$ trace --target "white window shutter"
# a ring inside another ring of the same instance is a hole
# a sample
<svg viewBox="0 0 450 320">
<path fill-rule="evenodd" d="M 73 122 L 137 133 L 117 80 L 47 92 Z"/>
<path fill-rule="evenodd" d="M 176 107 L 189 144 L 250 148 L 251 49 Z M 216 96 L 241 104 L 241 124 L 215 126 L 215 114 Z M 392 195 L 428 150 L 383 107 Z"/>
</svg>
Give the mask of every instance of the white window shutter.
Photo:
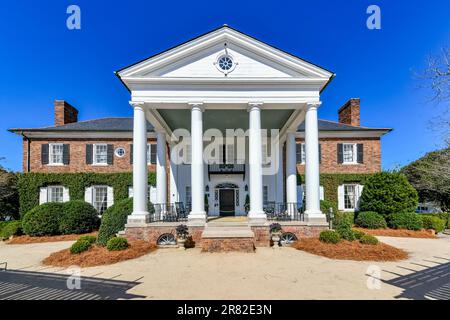
<svg viewBox="0 0 450 320">
<path fill-rule="evenodd" d="M 357 185 L 357 190 L 356 197 L 357 195 L 356 202 L 356 208 L 354 209 L 359 210 L 360 199 L 364 186 L 362 185 Z"/>
<path fill-rule="evenodd" d="M 70 197 L 69 188 L 63 187 L 63 202 L 67 202 L 70 201 Z"/>
<path fill-rule="evenodd" d="M 92 187 L 87 187 L 85 190 L 85 202 L 90 203 L 88 204 L 93 204 L 92 197 Z"/>
<path fill-rule="evenodd" d="M 107 187 L 107 206 L 108 208 L 112 206 L 114 203 L 114 191 L 112 187 Z"/>
<path fill-rule="evenodd" d="M 48 202 L 48 188 L 46 187 L 41 187 L 40 190 L 39 199 L 39 203 L 40 205 Z"/>
<path fill-rule="evenodd" d="M 134 197 L 134 191 L 132 186 L 131 185 L 128 189 L 129 197 L 130 198 Z"/>
<path fill-rule="evenodd" d="M 150 202 L 154 204 L 157 203 L 157 194 L 156 190 L 157 191 L 155 187 L 151 186 L 150 187 Z"/>
<path fill-rule="evenodd" d="M 338 210 L 343 211 L 344 209 L 344 187 L 345 186 L 341 185 L 339 186 L 338 187 Z"/>
<path fill-rule="evenodd" d="M 297 201 L 299 206 L 302 207 L 303 205 L 303 199 L 304 195 L 303 190 L 303 185 L 299 185 L 301 186 L 297 186 Z"/>
<path fill-rule="evenodd" d="M 320 200 L 323 201 L 324 199 L 324 187 L 322 186 L 320 186 Z"/>
</svg>

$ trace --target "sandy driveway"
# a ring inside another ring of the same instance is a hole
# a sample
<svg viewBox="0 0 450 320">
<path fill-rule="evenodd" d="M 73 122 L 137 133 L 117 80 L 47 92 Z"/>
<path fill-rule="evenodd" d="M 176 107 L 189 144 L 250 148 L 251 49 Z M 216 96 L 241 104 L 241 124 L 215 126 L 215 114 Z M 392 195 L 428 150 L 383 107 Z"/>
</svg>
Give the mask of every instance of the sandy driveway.
<svg viewBox="0 0 450 320">
<path fill-rule="evenodd" d="M 378 282 L 366 274 L 380 271 L 381 279 L 388 281 L 406 275 L 450 262 L 450 236 L 437 239 L 416 239 L 380 237 L 381 241 L 409 251 L 411 257 L 407 260 L 399 262 L 377 263 L 332 260 L 316 256 L 290 248 L 275 249 L 261 248 L 254 254 L 237 253 L 211 254 L 202 253 L 197 249 L 182 251 L 170 249 L 160 250 L 137 259 L 109 266 L 97 267 L 83 269 L 82 275 L 99 278 L 131 281 L 138 280 L 139 284 L 131 289 L 127 293 L 143 296 L 149 299 L 393 299 L 403 292 L 402 288 L 383 282 Z M 8 269 L 19 269 L 30 271 L 64 273 L 63 268 L 50 268 L 40 265 L 40 261 L 50 253 L 70 246 L 71 242 L 61 242 L 25 245 L 6 245 L 0 242 L 0 262 L 8 261 Z M 376 289 L 379 283 L 381 288 Z"/>
</svg>

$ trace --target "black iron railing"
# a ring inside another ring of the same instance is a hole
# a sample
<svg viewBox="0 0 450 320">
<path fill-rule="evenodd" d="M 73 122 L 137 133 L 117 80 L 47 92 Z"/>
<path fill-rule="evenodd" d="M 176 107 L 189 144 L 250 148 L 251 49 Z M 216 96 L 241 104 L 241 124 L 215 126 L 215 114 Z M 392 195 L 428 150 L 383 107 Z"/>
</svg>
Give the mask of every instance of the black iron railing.
<svg viewBox="0 0 450 320">
<path fill-rule="evenodd" d="M 267 219 L 273 221 L 304 221 L 304 212 L 303 208 L 304 208 L 301 204 L 297 203 L 280 203 L 270 202 L 265 206 L 264 210 L 267 216 Z"/>
<path fill-rule="evenodd" d="M 183 203 L 179 202 L 174 204 L 154 204 L 154 212 L 150 214 L 150 222 L 183 222 L 187 221 L 188 217 L 188 210 L 185 208 Z"/>
<path fill-rule="evenodd" d="M 238 174 L 245 173 L 245 164 L 209 164 L 208 167 L 208 172 L 214 174 L 226 174 L 233 173 Z"/>
</svg>

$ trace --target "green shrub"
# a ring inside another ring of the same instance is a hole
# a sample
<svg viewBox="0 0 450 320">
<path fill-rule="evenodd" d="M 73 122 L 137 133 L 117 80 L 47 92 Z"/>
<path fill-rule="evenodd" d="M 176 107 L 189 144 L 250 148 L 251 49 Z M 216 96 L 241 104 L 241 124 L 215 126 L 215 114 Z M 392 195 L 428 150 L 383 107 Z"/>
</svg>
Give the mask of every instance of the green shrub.
<svg viewBox="0 0 450 320">
<path fill-rule="evenodd" d="M 112 251 L 118 251 L 127 249 L 129 245 L 127 240 L 126 238 L 116 237 L 112 237 L 114 238 L 110 238 L 107 243 L 107 250 Z"/>
<path fill-rule="evenodd" d="M 372 211 L 377 212 L 386 217 L 391 214 L 399 212 L 412 212 L 416 209 L 418 202 L 418 195 L 416 190 L 411 185 L 403 174 L 395 173 L 381 172 L 373 175 L 367 179 L 360 200 L 360 211 Z"/>
<path fill-rule="evenodd" d="M 435 230 L 436 233 L 440 233 L 440 232 L 444 231 L 444 230 L 446 226 L 446 222 L 438 217 L 434 216 L 422 216 L 423 228 L 426 229 L 431 229 Z"/>
<path fill-rule="evenodd" d="M 334 228 L 339 235 L 344 239 L 349 241 L 353 241 L 354 239 L 354 235 L 352 230 L 353 224 L 354 214 L 352 213 L 344 213 L 340 212 L 335 215 L 334 223 L 333 224 Z"/>
<path fill-rule="evenodd" d="M 387 228 L 387 224 L 385 218 L 381 215 L 375 212 L 369 211 L 365 211 L 367 212 L 360 212 L 357 217 L 355 223 L 358 226 L 363 228 L 374 229 L 382 229 Z"/>
<path fill-rule="evenodd" d="M 86 241 L 90 243 L 90 244 L 94 244 L 97 240 L 98 239 L 94 236 L 88 235 L 84 235 L 86 236 L 81 236 L 78 240 L 82 241 Z"/>
<path fill-rule="evenodd" d="M 334 202 L 326 200 L 321 200 L 320 203 L 320 207 L 322 212 L 327 215 L 328 219 L 329 218 L 330 208 L 334 209 L 333 210 L 333 214 L 339 213 L 338 212 L 338 207 L 336 202 Z"/>
<path fill-rule="evenodd" d="M 355 239 L 360 240 L 363 235 L 364 237 L 365 233 L 359 230 L 353 229 L 352 232 L 353 230 L 354 237 Z"/>
<path fill-rule="evenodd" d="M 367 234 L 365 234 L 359 239 L 360 243 L 370 245 L 377 245 L 379 242 L 377 238 L 371 235 Z"/>
<path fill-rule="evenodd" d="M 90 204 L 80 200 L 76 200 L 74 201 L 70 201 L 63 204 L 63 210 L 62 215 L 60 219 L 59 229 L 60 233 L 65 234 L 79 234 L 88 233 L 98 228 L 99 222 L 98 214 L 93 206 Z"/>
<path fill-rule="evenodd" d="M 320 241 L 325 243 L 329 243 L 336 244 L 341 240 L 341 236 L 336 231 L 330 230 L 325 230 L 320 233 L 319 238 Z"/>
<path fill-rule="evenodd" d="M 62 214 L 62 203 L 47 203 L 34 208 L 27 213 L 26 213 L 24 217 L 22 222 L 23 232 L 30 236 L 50 236 L 55 235 L 59 233 L 59 220 Z"/>
<path fill-rule="evenodd" d="M 346 226 L 342 225 L 336 229 L 336 232 L 340 235 L 342 239 L 344 239 L 348 241 L 352 241 L 355 240 L 355 235 L 351 227 L 352 226 Z"/>
<path fill-rule="evenodd" d="M 343 225 L 347 227 L 350 226 L 350 227 L 353 225 L 354 221 L 354 213 L 352 212 L 336 212 L 334 215 L 333 223 L 333 227 L 336 229 Z"/>
<path fill-rule="evenodd" d="M 92 243 L 86 240 L 79 239 L 71 246 L 70 250 L 71 254 L 78 254 L 87 251 L 92 245 Z"/>
<path fill-rule="evenodd" d="M 0 239 L 7 239 L 11 237 L 12 236 L 20 235 L 23 233 L 22 228 L 22 222 L 19 220 L 13 220 L 15 221 L 11 221 L 3 222 L 1 226 L 0 227 Z"/>
<path fill-rule="evenodd" d="M 392 228 L 397 229 L 419 230 L 423 228 L 422 218 L 419 214 L 415 213 L 394 213 L 396 214 L 391 214 L 389 217 L 389 224 Z"/>
<path fill-rule="evenodd" d="M 118 232 L 124 230 L 125 225 L 127 221 L 127 217 L 132 213 L 133 209 L 133 198 L 129 198 L 117 202 L 103 213 L 97 241 L 99 245 L 105 246 L 110 238 L 114 237 Z"/>
</svg>

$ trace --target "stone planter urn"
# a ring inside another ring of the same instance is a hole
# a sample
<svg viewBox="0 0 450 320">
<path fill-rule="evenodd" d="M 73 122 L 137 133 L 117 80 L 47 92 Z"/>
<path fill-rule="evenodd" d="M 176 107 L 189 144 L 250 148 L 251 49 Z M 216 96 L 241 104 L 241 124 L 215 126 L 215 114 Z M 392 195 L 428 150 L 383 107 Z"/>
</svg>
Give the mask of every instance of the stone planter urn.
<svg viewBox="0 0 450 320">
<path fill-rule="evenodd" d="M 184 250 L 186 249 L 185 246 L 186 238 L 180 237 L 177 238 L 177 243 L 179 247 L 180 250 Z"/>
<path fill-rule="evenodd" d="M 281 232 L 272 232 L 271 235 L 271 239 L 273 243 L 273 247 L 276 249 L 277 248 L 279 248 L 279 244 L 281 236 Z"/>
<path fill-rule="evenodd" d="M 179 244 L 179 248 L 180 250 L 184 250 L 186 249 L 185 246 L 186 240 L 189 234 L 188 227 L 185 225 L 180 225 L 176 227 L 177 241 L 178 246 Z"/>
</svg>

